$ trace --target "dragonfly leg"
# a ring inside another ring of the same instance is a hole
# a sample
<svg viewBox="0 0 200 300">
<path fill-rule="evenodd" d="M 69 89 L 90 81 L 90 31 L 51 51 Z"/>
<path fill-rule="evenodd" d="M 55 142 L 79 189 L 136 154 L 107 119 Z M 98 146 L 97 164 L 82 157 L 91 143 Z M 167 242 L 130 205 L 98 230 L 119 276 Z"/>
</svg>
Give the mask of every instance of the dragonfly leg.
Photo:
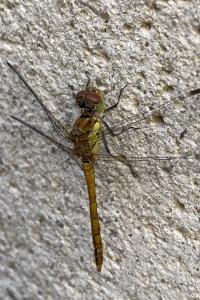
<svg viewBox="0 0 200 300">
<path fill-rule="evenodd" d="M 85 72 L 85 74 L 88 79 L 87 83 L 86 84 L 86 90 L 88 90 L 89 85 L 90 81 L 90 77 L 89 77 L 87 72 Z"/>
<path fill-rule="evenodd" d="M 107 143 L 105 135 L 103 131 L 102 132 L 102 140 L 106 150 L 109 155 L 113 156 L 115 155 L 112 155 L 110 150 L 108 146 L 108 143 Z"/>
<path fill-rule="evenodd" d="M 112 129 L 107 123 L 107 122 L 102 119 L 102 122 L 107 130 L 108 130 L 109 134 L 111 134 L 112 136 L 116 136 L 119 135 L 115 133 Z"/>
<path fill-rule="evenodd" d="M 103 132 L 102 133 L 102 140 L 106 150 L 110 156 L 114 157 L 114 158 L 127 166 L 130 170 L 134 178 L 137 178 L 138 176 L 138 175 L 133 168 L 131 164 L 128 160 L 125 155 L 121 154 L 120 156 L 116 156 L 112 154 L 110 150 L 105 136 Z"/>
<path fill-rule="evenodd" d="M 106 111 L 103 112 L 107 112 L 111 110 L 112 110 L 117 107 L 120 101 L 123 90 L 127 87 L 127 83 L 123 88 L 120 89 L 119 95 L 117 101 L 114 105 L 111 106 L 104 110 Z"/>
<path fill-rule="evenodd" d="M 106 121 L 102 119 L 102 122 L 105 127 L 112 136 L 117 136 L 128 130 L 133 129 L 131 130 L 136 130 L 140 129 L 140 127 L 132 126 L 130 126 L 126 128 L 124 127 L 125 128 L 121 127 L 123 128 L 119 131 L 118 132 L 114 132 L 114 130 L 108 125 Z"/>
</svg>

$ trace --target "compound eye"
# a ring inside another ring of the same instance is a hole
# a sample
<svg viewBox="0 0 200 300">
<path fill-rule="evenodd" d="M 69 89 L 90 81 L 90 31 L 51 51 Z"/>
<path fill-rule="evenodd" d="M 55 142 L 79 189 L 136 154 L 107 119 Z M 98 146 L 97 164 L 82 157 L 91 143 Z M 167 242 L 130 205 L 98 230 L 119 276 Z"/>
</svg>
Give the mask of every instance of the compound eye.
<svg viewBox="0 0 200 300">
<path fill-rule="evenodd" d="M 75 97 L 76 102 L 79 107 L 82 108 L 87 108 L 91 110 L 94 110 L 95 107 L 100 101 L 101 103 L 102 97 L 99 92 L 95 89 L 89 91 L 87 90 L 83 90 L 77 93 L 77 95 Z"/>
<path fill-rule="evenodd" d="M 75 99 L 77 104 L 80 108 L 84 108 L 85 106 L 86 98 L 85 100 L 85 95 L 84 91 L 81 91 L 76 94 Z"/>
</svg>

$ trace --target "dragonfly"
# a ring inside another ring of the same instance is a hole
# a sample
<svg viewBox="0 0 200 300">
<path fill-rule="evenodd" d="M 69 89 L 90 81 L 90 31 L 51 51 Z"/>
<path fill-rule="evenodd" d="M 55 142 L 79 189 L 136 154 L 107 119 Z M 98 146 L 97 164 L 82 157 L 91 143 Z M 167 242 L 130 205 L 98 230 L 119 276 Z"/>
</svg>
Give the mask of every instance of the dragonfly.
<svg viewBox="0 0 200 300">
<path fill-rule="evenodd" d="M 85 89 L 78 92 L 75 96 L 76 103 L 81 110 L 81 114 L 75 121 L 71 129 L 66 128 L 51 112 L 17 69 L 14 65 L 7 61 L 8 65 L 20 79 L 32 94 L 48 117 L 58 137 L 62 139 L 62 142 L 47 134 L 36 127 L 15 116 L 11 115 L 12 118 L 42 136 L 55 145 L 67 155 L 71 158 L 75 160 L 79 159 L 85 178 L 87 186 L 89 202 L 92 239 L 97 272 L 101 272 L 103 263 L 103 246 L 101 234 L 99 217 L 97 209 L 95 178 L 95 173 L 94 169 L 96 162 L 101 161 L 108 163 L 117 161 L 127 166 L 135 178 L 135 173 L 131 163 L 139 162 L 160 161 L 168 161 L 176 158 L 172 156 L 146 156 L 142 157 L 126 156 L 123 154 L 113 154 L 109 148 L 106 136 L 106 132 L 110 135 L 117 136 L 126 131 L 133 130 L 137 130 L 141 128 L 144 121 L 151 115 L 159 111 L 161 106 L 157 105 L 148 113 L 140 114 L 123 125 L 112 127 L 104 120 L 105 115 L 110 111 L 115 109 L 119 105 L 122 94 L 127 85 L 120 89 L 119 95 L 115 104 L 105 109 L 105 96 L 103 92 L 94 86 L 90 86 L 90 79 L 86 73 L 88 80 Z M 166 107 L 176 99 L 178 98 L 182 99 L 200 94 L 200 88 L 188 91 L 176 97 L 165 102 L 163 106 Z M 106 152 L 99 151 L 102 143 Z M 65 141 L 71 142 L 72 147 L 67 146 Z"/>
</svg>

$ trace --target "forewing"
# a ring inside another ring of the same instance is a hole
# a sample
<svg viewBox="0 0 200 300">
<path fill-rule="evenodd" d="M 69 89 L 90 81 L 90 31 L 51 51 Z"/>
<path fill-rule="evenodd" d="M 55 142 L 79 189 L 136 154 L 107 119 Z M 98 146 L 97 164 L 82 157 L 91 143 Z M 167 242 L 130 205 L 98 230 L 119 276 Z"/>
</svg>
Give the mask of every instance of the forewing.
<svg viewBox="0 0 200 300">
<path fill-rule="evenodd" d="M 11 63 L 7 61 L 8 66 L 14 71 L 28 89 L 34 96 L 35 98 L 42 108 L 47 115 L 53 126 L 56 131 L 59 135 L 60 136 L 65 138 L 68 137 L 68 132 L 62 124 L 51 112 L 43 102 L 38 96 L 32 88 L 26 81 L 24 78 Z"/>
<path fill-rule="evenodd" d="M 200 94 L 200 88 L 192 90 L 184 92 L 186 93 L 179 94 L 161 104 L 152 105 L 150 109 L 148 111 L 138 114 L 134 117 L 132 117 L 130 121 L 126 122 L 123 122 L 123 125 L 116 125 L 118 126 L 113 125 L 108 128 L 107 123 L 103 122 L 103 124 L 106 130 L 111 132 L 115 135 L 119 135 L 125 131 L 132 130 L 137 130 L 143 128 L 148 127 L 147 123 L 147 119 L 151 116 L 159 112 L 159 111 L 163 111 L 169 107 L 173 104 L 178 100 L 184 101 L 183 100 L 185 99 L 196 96 L 196 95 Z"/>
</svg>

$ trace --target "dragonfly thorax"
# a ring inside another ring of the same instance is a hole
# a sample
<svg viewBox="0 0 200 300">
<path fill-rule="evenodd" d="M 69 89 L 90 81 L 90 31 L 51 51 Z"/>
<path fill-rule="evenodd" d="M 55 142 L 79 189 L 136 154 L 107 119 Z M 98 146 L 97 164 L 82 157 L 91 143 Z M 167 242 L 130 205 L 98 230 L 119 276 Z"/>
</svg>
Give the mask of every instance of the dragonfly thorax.
<svg viewBox="0 0 200 300">
<path fill-rule="evenodd" d="M 75 122 L 72 129 L 70 133 L 70 138 L 74 145 L 74 150 L 73 148 L 74 154 L 75 154 L 80 157 L 84 160 L 94 161 L 96 155 L 98 151 L 99 143 L 99 137 L 100 123 L 97 117 L 86 115 L 81 115 Z"/>
</svg>

